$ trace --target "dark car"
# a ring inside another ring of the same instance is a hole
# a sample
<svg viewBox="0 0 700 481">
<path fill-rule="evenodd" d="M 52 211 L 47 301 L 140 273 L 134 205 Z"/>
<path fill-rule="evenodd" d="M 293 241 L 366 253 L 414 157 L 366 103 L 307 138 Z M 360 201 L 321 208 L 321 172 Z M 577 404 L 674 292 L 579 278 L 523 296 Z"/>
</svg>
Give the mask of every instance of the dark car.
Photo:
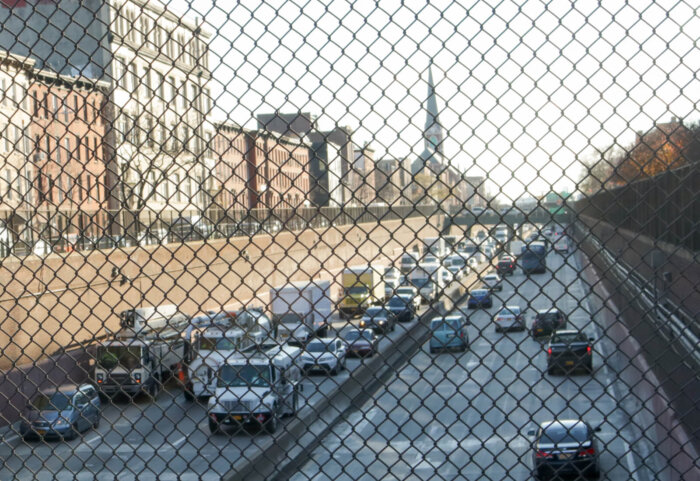
<svg viewBox="0 0 700 481">
<path fill-rule="evenodd" d="M 548 336 L 552 334 L 555 330 L 565 328 L 567 323 L 567 317 L 559 309 L 553 308 L 550 309 L 537 311 L 531 327 L 531 334 L 533 337 Z"/>
<path fill-rule="evenodd" d="M 394 314 L 398 322 L 409 322 L 414 318 L 415 312 L 412 300 L 404 296 L 396 295 L 390 298 L 385 307 Z"/>
<path fill-rule="evenodd" d="M 33 397 L 28 403 L 23 414 L 20 426 L 20 433 L 25 439 L 34 437 L 45 438 L 73 439 L 80 433 L 89 429 L 98 427 L 101 415 L 101 403 L 96 389 L 91 385 L 86 384 L 82 385 L 65 385 L 53 389 L 42 391 Z"/>
<path fill-rule="evenodd" d="M 593 352 L 592 344 L 595 339 L 587 337 L 583 332 L 571 330 L 558 330 L 553 333 L 547 346 L 547 368 L 549 374 L 553 374 L 556 370 L 560 370 L 565 373 L 569 373 L 578 369 L 582 369 L 591 374 L 593 370 L 592 356 Z"/>
<path fill-rule="evenodd" d="M 504 275 L 510 275 L 514 274 L 516 266 L 515 260 L 510 257 L 500 259 L 497 265 L 497 273 Z"/>
<path fill-rule="evenodd" d="M 489 308 L 493 306 L 493 302 L 490 291 L 487 289 L 477 289 L 470 292 L 467 304 L 470 309 L 472 308 L 487 307 Z"/>
<path fill-rule="evenodd" d="M 389 309 L 382 307 L 369 307 L 365 312 L 360 322 L 360 328 L 372 329 L 376 333 L 386 333 L 395 329 L 396 317 Z"/>
<path fill-rule="evenodd" d="M 596 478 L 600 476 L 598 443 L 593 431 L 599 431 L 599 428 L 593 429 L 586 423 L 580 420 L 555 420 L 542 423 L 535 434 L 536 438 L 533 444 L 533 457 L 534 475 L 540 479 L 552 477 L 557 479 L 565 475 L 571 475 L 580 480 L 583 476 Z"/>
<path fill-rule="evenodd" d="M 348 356 L 358 357 L 373 356 L 378 352 L 378 338 L 372 330 L 368 329 L 354 329 L 349 331 L 344 335 L 344 339 L 348 347 Z"/>
</svg>

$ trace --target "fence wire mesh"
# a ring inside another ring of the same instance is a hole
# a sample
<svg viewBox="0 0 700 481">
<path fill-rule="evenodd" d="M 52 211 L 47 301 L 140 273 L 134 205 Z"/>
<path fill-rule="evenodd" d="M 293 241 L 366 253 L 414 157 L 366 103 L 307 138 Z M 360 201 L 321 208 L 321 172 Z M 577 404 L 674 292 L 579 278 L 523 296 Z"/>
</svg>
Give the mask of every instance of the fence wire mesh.
<svg viewBox="0 0 700 481">
<path fill-rule="evenodd" d="M 0 457 L 0 479 L 74 480 L 353 479 L 470 479 L 595 478 L 642 481 L 699 479 L 698 226 L 700 15 L 691 0 L 578 2 L 506 1 L 420 2 L 137 0 L 0 0 Z"/>
</svg>

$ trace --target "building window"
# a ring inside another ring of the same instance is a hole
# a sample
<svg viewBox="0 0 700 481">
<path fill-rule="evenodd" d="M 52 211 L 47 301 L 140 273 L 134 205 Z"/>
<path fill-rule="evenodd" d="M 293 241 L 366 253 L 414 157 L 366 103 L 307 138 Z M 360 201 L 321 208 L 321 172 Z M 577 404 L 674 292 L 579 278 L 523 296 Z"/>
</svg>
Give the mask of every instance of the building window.
<svg viewBox="0 0 700 481">
<path fill-rule="evenodd" d="M 164 76 L 158 72 L 155 72 L 155 88 L 159 99 L 165 101 L 164 77 Z"/>
</svg>

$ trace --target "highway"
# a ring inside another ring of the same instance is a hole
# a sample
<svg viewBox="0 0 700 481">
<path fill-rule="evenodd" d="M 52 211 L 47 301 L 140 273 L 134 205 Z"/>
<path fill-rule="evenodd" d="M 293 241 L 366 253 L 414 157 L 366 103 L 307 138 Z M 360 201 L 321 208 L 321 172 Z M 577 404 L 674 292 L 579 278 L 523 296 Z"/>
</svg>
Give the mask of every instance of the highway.
<svg viewBox="0 0 700 481">
<path fill-rule="evenodd" d="M 614 344 L 591 318 L 584 287 L 572 255 L 566 263 L 561 255 L 550 253 L 547 259 L 550 273 L 535 275 L 528 279 L 519 270 L 507 279 L 492 308 L 487 310 L 468 311 L 464 305 L 461 310 L 470 317 L 470 349 L 464 353 L 428 354 L 427 345 L 367 402 L 324 438 L 292 479 L 296 481 L 356 479 L 532 479 L 531 439 L 527 432 L 540 422 L 557 417 L 581 417 L 594 426 L 600 425 L 601 479 L 642 481 L 649 479 L 629 445 L 636 435 L 627 414 L 619 408 L 616 393 L 625 392 L 626 386 L 616 386 L 617 380 L 600 354 L 614 352 Z M 541 343 L 530 338 L 526 332 L 496 333 L 491 319 L 502 303 L 517 304 L 526 309 L 529 326 L 536 310 L 556 305 L 569 315 L 569 325 L 582 329 L 596 338 L 593 375 L 553 376 L 546 374 L 546 355 Z"/>
<path fill-rule="evenodd" d="M 144 395 L 131 400 L 117 398 L 107 402 L 103 409 L 101 424 L 98 429 L 86 431 L 82 436 L 70 441 L 22 441 L 13 448 L 8 444 L 0 446 L 0 458 L 4 461 L 0 472 L 0 479 L 37 480 L 87 480 L 100 479 L 139 480 L 209 480 L 220 479 L 240 457 L 251 456 L 273 442 L 273 437 L 264 433 L 249 432 L 215 435 L 210 435 L 206 413 L 206 401 L 191 403 L 186 401 L 180 389 L 172 383 L 158 394 L 155 404 Z M 300 410 L 314 406 L 347 378 L 364 360 L 348 358 L 346 370 L 335 376 L 313 375 L 303 379 L 304 390 L 301 394 Z M 381 338 L 380 352 L 405 330 L 410 330 L 417 320 L 397 324 L 395 332 Z M 333 332 L 337 333 L 359 323 L 359 318 L 349 322 L 336 316 L 332 320 Z M 289 420 L 282 419 L 277 432 L 282 432 Z"/>
</svg>

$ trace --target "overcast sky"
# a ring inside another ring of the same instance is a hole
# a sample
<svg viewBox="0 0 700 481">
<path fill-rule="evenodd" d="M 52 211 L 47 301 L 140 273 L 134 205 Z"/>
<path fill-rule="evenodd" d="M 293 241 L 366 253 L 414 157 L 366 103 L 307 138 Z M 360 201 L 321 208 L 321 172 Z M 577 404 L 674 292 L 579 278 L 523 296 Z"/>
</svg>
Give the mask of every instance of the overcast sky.
<svg viewBox="0 0 700 481">
<path fill-rule="evenodd" d="M 446 156 L 459 169 L 471 175 L 488 175 L 491 188 L 516 198 L 527 189 L 534 193 L 549 191 L 550 187 L 571 189 L 580 171 L 577 159 L 614 142 L 625 145 L 633 141 L 633 133 L 676 116 L 696 122 L 700 80 L 699 13 L 682 0 L 630 1 L 605 0 L 600 6 L 592 1 L 393 1 L 250 1 L 172 0 L 170 7 L 201 18 L 214 35 L 211 45 L 212 87 L 219 109 L 216 115 L 252 127 L 255 113 L 304 110 L 319 115 L 322 127 L 346 124 L 355 130 L 356 143 L 371 142 L 379 155 L 414 156 L 423 150 L 421 132 L 425 117 L 421 104 L 426 96 L 427 67 L 433 58 L 441 121 L 447 132 Z"/>
</svg>

